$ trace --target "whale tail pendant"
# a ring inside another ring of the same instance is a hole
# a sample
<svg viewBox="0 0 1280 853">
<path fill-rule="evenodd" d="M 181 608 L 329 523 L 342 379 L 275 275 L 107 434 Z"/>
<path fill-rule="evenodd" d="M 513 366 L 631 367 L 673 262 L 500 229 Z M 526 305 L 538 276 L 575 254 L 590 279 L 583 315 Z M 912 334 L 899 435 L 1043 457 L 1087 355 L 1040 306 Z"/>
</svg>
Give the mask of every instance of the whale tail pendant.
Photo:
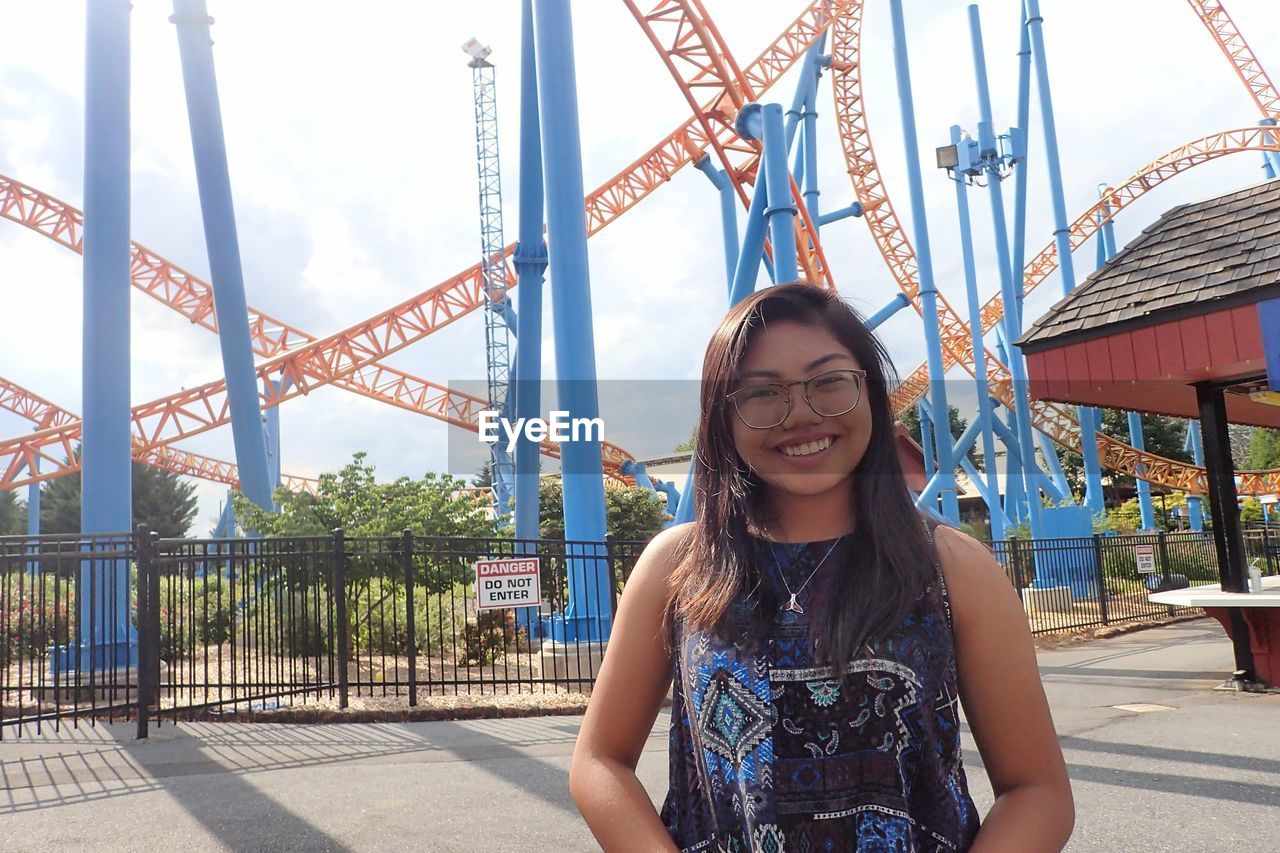
<svg viewBox="0 0 1280 853">
<path fill-rule="evenodd" d="M 792 593 L 788 602 L 779 608 L 780 611 L 792 611 L 801 614 L 805 613 L 803 609 L 797 602 L 797 593 Z"/>
</svg>

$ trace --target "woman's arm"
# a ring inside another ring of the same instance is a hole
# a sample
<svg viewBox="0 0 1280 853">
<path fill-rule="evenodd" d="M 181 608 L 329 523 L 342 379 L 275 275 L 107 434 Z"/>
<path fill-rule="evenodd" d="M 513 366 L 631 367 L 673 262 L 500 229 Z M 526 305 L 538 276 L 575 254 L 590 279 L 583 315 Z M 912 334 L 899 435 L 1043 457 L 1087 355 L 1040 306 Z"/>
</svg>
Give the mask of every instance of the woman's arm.
<svg viewBox="0 0 1280 853">
<path fill-rule="evenodd" d="M 672 665 L 663 623 L 669 599 L 668 577 L 691 525 L 683 525 L 663 531 L 643 552 L 626 585 L 577 742 L 570 771 L 570 791 L 590 829 L 604 850 L 677 850 L 648 795 L 633 772 L 671 682 Z"/>
<path fill-rule="evenodd" d="M 972 848 L 976 851 L 1061 851 L 1075 824 L 1073 799 L 1066 768 L 1039 675 L 1029 624 L 1016 592 L 988 548 L 954 529 L 939 527 L 936 539 L 952 605 L 961 701 L 996 797 Z"/>
</svg>

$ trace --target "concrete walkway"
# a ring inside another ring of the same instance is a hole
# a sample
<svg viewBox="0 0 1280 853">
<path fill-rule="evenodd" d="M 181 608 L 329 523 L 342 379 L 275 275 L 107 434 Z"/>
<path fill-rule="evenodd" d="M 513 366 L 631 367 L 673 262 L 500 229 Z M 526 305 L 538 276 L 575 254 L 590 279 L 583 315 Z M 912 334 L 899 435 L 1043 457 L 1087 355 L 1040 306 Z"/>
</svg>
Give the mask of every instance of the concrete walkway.
<svg viewBox="0 0 1280 853">
<path fill-rule="evenodd" d="M 595 849 L 567 793 L 567 772 L 579 718 L 554 718 L 403 724 L 304 726 L 228 724 L 166 725 L 145 741 L 134 741 L 132 725 L 29 732 L 0 744 L 4 789 L 0 799 L 0 850 L 309 850 L 555 851 Z M 1145 851 L 1276 850 L 1280 844 L 1280 695 L 1239 695 L 1212 690 L 1229 676 L 1232 648 L 1215 621 L 1200 620 L 1040 654 L 1041 668 L 1073 779 L 1079 817 L 1071 851 Z M 638 771 L 656 803 L 666 793 L 666 715 L 662 715 Z M 967 739 L 969 779 L 978 805 L 985 812 L 993 799 L 978 755 Z"/>
</svg>

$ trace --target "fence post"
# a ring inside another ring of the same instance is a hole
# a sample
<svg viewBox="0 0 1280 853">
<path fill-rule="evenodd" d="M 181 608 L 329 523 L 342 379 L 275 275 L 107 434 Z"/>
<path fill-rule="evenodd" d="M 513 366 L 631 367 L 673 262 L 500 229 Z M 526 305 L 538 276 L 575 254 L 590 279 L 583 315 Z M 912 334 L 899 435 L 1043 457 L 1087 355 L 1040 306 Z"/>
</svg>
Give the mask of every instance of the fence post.
<svg viewBox="0 0 1280 853">
<path fill-rule="evenodd" d="M 1277 570 L 1273 563 L 1273 558 L 1269 534 L 1270 525 L 1265 522 L 1262 526 L 1262 538 L 1264 562 L 1268 575 L 1274 574 Z"/>
<path fill-rule="evenodd" d="M 618 583 L 620 579 L 614 545 L 614 537 L 611 532 L 607 532 L 605 537 L 606 553 L 609 567 L 611 608 L 611 621 L 617 615 L 618 593 Z"/>
<path fill-rule="evenodd" d="M 1097 533 L 1093 533 L 1093 543 L 1095 562 L 1095 573 L 1099 598 L 1100 618 L 1104 626 L 1109 625 L 1108 600 L 1108 591 L 1103 559 L 1102 536 Z"/>
<path fill-rule="evenodd" d="M 1172 589 L 1173 585 L 1167 544 L 1167 535 L 1165 530 L 1161 529 L 1158 533 L 1159 557 L 1161 564 L 1161 569 L 1164 589 Z M 1176 609 L 1171 605 L 1167 607 L 1167 615 L 1171 616 L 1175 615 Z"/>
<path fill-rule="evenodd" d="M 346 554 L 344 530 L 338 527 L 333 533 L 334 561 L 334 594 L 336 598 L 338 645 L 339 708 L 344 709 L 348 708 L 348 664 L 349 648 L 346 588 Z"/>
<path fill-rule="evenodd" d="M 409 707 L 417 706 L 416 655 L 415 595 L 415 578 L 413 556 L 413 531 L 407 528 L 402 533 L 402 548 L 405 576 L 407 609 L 406 616 L 406 626 L 407 640 Z"/>
<path fill-rule="evenodd" d="M 1020 540 L 1015 536 L 1010 536 L 1007 542 L 1009 549 L 1013 571 L 1013 584 L 1021 598 L 1021 591 L 1024 586 L 1023 582 L 1022 557 L 1019 547 Z"/>
<path fill-rule="evenodd" d="M 136 697 L 137 739 L 147 739 L 149 732 L 149 714 L 151 669 L 150 664 L 152 648 L 158 644 L 158 638 L 152 634 L 151 612 L 154 608 L 151 601 L 151 588 L 150 578 L 153 568 L 149 552 L 150 539 L 146 525 L 140 524 L 135 531 L 132 544 L 137 568 L 136 587 L 136 619 L 138 635 L 138 684 Z"/>
</svg>

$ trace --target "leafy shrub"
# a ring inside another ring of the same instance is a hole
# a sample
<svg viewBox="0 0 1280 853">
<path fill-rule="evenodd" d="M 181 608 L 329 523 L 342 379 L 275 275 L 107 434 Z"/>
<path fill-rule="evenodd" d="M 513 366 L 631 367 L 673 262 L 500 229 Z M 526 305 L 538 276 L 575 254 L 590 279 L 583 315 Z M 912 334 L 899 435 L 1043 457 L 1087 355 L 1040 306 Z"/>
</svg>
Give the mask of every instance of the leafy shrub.
<svg viewBox="0 0 1280 853">
<path fill-rule="evenodd" d="M 20 570 L 6 577 L 0 591 L 0 666 L 6 667 L 20 660 L 32 661 L 45 659 L 50 645 L 64 644 L 69 641 L 71 626 L 70 614 L 75 613 L 72 586 L 51 575 L 31 576 Z"/>
</svg>

